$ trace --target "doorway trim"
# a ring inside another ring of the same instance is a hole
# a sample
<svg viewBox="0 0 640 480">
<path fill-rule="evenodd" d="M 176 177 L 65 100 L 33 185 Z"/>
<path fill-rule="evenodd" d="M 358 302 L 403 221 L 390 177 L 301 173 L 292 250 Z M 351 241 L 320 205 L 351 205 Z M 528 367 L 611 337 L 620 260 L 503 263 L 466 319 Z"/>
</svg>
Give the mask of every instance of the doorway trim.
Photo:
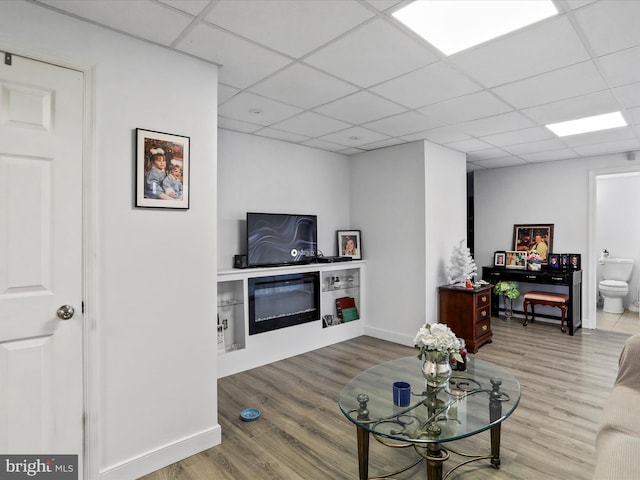
<svg viewBox="0 0 640 480">
<path fill-rule="evenodd" d="M 83 76 L 83 100 L 82 164 L 83 174 L 82 197 L 82 267 L 83 283 L 82 300 L 83 398 L 83 466 L 82 479 L 87 480 L 98 479 L 100 470 L 98 442 L 99 422 L 98 370 L 97 297 L 97 174 L 97 165 L 95 147 L 95 66 L 87 62 L 27 45 L 17 44 L 6 38 L 0 38 L 0 50 L 37 61 L 80 72 Z"/>
<path fill-rule="evenodd" d="M 587 303 L 587 315 L 586 322 L 583 318 L 583 327 L 593 329 L 597 328 L 597 303 L 596 298 L 597 290 L 597 265 L 596 265 L 598 253 L 595 246 L 597 215 L 597 181 L 599 176 L 615 174 L 632 173 L 640 172 L 640 164 L 632 163 L 632 164 L 613 167 L 594 169 L 589 171 L 589 206 L 588 219 L 589 223 L 588 244 L 588 256 L 586 280 L 587 289 L 586 293 Z"/>
</svg>

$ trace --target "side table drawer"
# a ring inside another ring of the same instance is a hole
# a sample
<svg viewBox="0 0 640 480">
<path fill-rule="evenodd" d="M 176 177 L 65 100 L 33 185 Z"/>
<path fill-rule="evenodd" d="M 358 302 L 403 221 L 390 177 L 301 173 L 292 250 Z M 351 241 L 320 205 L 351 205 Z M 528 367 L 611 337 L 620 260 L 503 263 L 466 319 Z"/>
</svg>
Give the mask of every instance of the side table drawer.
<svg viewBox="0 0 640 480">
<path fill-rule="evenodd" d="M 478 320 L 475 326 L 475 338 L 479 338 L 491 332 L 490 325 L 490 318 L 486 318 L 485 320 L 478 319 Z"/>
<path fill-rule="evenodd" d="M 482 308 L 477 310 L 476 315 L 476 323 L 483 322 L 481 321 L 488 320 L 490 317 L 490 312 L 491 308 L 490 305 L 487 305 Z"/>
<path fill-rule="evenodd" d="M 491 294 L 489 293 L 480 293 L 476 295 L 476 307 L 479 308 L 489 305 L 491 301 Z"/>
</svg>

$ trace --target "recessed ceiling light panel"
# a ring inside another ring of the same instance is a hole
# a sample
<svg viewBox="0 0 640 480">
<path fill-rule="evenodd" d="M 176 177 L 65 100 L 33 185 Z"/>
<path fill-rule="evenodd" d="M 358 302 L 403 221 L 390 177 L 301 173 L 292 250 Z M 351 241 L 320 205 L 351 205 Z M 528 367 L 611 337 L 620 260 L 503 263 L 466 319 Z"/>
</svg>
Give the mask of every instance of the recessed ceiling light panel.
<svg viewBox="0 0 640 480">
<path fill-rule="evenodd" d="M 594 116 L 568 121 L 545 125 L 547 128 L 560 137 L 592 132 L 626 126 L 628 125 L 619 111 L 611 113 Z"/>
<path fill-rule="evenodd" d="M 446 55 L 450 55 L 557 14 L 558 12 L 551 0 L 418 0 L 393 13 L 393 16 L 406 25 Z"/>
</svg>

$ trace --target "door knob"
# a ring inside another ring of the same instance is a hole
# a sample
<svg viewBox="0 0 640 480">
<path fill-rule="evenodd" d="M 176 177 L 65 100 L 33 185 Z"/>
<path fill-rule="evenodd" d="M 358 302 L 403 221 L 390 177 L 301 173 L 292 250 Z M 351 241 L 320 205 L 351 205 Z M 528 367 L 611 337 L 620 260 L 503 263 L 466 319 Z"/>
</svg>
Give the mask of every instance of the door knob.
<svg viewBox="0 0 640 480">
<path fill-rule="evenodd" d="M 56 313 L 59 318 L 63 320 L 67 320 L 73 317 L 75 311 L 73 307 L 69 305 L 64 305 L 60 307 L 59 307 Z"/>
</svg>

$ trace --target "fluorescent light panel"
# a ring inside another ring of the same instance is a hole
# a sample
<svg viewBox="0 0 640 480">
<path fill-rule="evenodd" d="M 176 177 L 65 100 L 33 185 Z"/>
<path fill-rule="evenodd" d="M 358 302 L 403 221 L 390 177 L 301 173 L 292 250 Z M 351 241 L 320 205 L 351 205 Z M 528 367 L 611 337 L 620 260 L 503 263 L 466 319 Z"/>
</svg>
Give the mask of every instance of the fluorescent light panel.
<svg viewBox="0 0 640 480">
<path fill-rule="evenodd" d="M 619 111 L 611 113 L 594 116 L 568 121 L 545 125 L 547 128 L 560 137 L 573 135 L 603 130 L 620 127 L 628 125 Z"/>
<path fill-rule="evenodd" d="M 395 17 L 446 55 L 450 55 L 557 14 L 558 10 L 550 0 L 418 0 L 393 13 Z"/>
</svg>

